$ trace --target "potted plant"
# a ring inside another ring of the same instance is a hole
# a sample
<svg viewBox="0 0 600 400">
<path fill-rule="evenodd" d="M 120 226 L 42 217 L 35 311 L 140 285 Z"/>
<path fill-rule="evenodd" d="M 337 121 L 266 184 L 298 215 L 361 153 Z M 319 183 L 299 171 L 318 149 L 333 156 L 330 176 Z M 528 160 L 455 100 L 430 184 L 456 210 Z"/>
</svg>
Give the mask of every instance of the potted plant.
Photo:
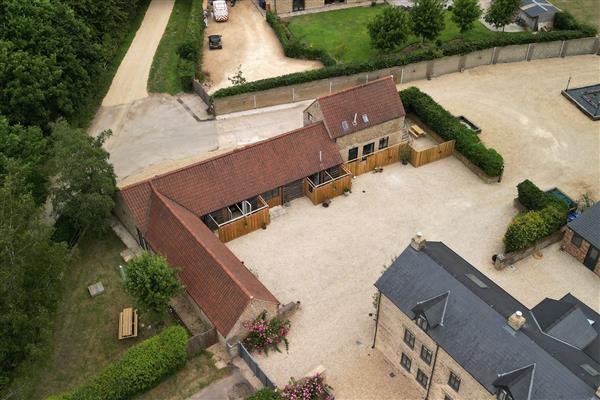
<svg viewBox="0 0 600 400">
<path fill-rule="evenodd" d="M 343 190 L 344 197 L 345 196 L 347 197 L 350 193 L 350 189 L 347 187 L 346 186 Z"/>
<path fill-rule="evenodd" d="M 403 165 L 407 165 L 407 164 L 410 159 L 411 154 L 411 150 L 410 147 L 407 146 L 400 149 L 400 158 L 402 162 Z"/>
</svg>

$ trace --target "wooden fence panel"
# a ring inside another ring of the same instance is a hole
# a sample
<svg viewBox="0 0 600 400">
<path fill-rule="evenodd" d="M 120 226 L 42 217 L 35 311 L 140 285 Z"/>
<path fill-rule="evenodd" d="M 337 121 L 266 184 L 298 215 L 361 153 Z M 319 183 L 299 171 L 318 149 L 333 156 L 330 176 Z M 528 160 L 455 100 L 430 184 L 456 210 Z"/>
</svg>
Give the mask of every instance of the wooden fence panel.
<svg viewBox="0 0 600 400">
<path fill-rule="evenodd" d="M 436 161 L 449 156 L 453 154 L 453 152 L 455 143 L 454 139 L 423 150 L 417 150 L 411 147 L 411 154 L 410 163 L 415 167 L 419 167 L 426 164 Z"/>
<path fill-rule="evenodd" d="M 344 165 L 346 169 L 350 171 L 355 176 L 357 176 L 367 172 L 372 171 L 377 167 L 381 167 L 400 161 L 400 149 L 408 145 L 404 143 L 401 143 L 378 151 L 371 154 L 364 159 L 360 158 L 356 160 L 349 162 Z"/>
<path fill-rule="evenodd" d="M 270 223 L 269 207 L 266 207 L 249 215 L 222 226 L 218 228 L 218 233 L 219 239 L 223 242 L 227 242 L 251 232 L 262 228 L 262 226 Z"/>
<path fill-rule="evenodd" d="M 320 186 L 315 188 L 310 186 L 307 178 L 304 183 L 305 194 L 315 205 L 319 204 L 328 199 L 331 199 L 342 194 L 345 188 L 350 189 L 352 184 L 352 175 L 346 175 Z"/>
</svg>

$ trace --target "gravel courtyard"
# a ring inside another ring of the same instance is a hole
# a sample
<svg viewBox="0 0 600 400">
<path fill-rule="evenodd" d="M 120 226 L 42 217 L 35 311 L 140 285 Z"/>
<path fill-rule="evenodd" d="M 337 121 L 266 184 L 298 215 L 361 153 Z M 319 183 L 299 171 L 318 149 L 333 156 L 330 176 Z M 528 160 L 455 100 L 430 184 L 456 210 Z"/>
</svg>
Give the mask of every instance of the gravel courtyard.
<svg viewBox="0 0 600 400">
<path fill-rule="evenodd" d="M 228 243 L 232 250 L 282 302 L 301 300 L 301 308 L 291 319 L 290 352 L 257 357 L 267 374 L 279 384 L 285 384 L 290 376 L 299 377 L 322 364 L 338 399 L 356 399 L 415 398 L 414 383 L 398 375 L 390 377 L 391 368 L 371 347 L 373 336 L 373 284 L 387 264 L 407 246 L 415 232 L 420 231 L 430 240 L 444 242 L 527 306 L 532 307 L 545 297 L 558 298 L 569 292 L 600 312 L 600 279 L 555 245 L 545 249 L 541 260 L 529 258 L 506 270 L 496 272 L 491 263 L 491 256 L 502 249 L 501 239 L 509 221 L 517 212 L 513 205 L 517 183 L 528 177 L 543 188 L 558 186 L 574 198 L 589 190 L 597 198 L 600 192 L 599 171 L 599 125 L 589 120 L 559 94 L 570 74 L 576 86 L 587 84 L 598 80 L 598 57 L 587 56 L 570 59 L 484 67 L 427 81 L 414 83 L 454 113 L 465 115 L 483 128 L 482 139 L 505 156 L 506 170 L 502 183 L 487 185 L 453 157 L 417 169 L 399 164 L 385 167 L 382 174 L 364 174 L 355 179 L 351 196 L 335 198 L 329 208 L 313 206 L 308 199 L 295 200 L 282 216 L 273 219 L 267 230 L 255 232 Z"/>
</svg>

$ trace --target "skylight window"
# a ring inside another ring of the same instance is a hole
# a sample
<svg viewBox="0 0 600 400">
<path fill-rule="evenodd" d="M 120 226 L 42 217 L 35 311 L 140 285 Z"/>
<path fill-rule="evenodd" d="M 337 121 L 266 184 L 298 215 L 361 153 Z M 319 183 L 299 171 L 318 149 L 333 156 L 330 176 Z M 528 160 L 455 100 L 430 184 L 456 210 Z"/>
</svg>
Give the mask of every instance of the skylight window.
<svg viewBox="0 0 600 400">
<path fill-rule="evenodd" d="M 370 123 L 369 122 L 369 119 L 367 115 L 368 114 L 363 114 L 362 117 L 363 122 L 366 124 Z"/>
<path fill-rule="evenodd" d="M 592 376 L 596 376 L 600 375 L 600 374 L 598 371 L 588 364 L 583 364 L 581 365 L 580 365 L 586 372 Z"/>
<path fill-rule="evenodd" d="M 483 289 L 488 287 L 486 284 L 473 274 L 469 273 L 470 274 L 466 274 L 467 279 L 468 278 L 478 286 Z"/>
<path fill-rule="evenodd" d="M 349 130 L 349 126 L 347 121 L 345 120 L 344 119 L 341 123 L 342 128 L 344 131 L 348 131 Z"/>
</svg>

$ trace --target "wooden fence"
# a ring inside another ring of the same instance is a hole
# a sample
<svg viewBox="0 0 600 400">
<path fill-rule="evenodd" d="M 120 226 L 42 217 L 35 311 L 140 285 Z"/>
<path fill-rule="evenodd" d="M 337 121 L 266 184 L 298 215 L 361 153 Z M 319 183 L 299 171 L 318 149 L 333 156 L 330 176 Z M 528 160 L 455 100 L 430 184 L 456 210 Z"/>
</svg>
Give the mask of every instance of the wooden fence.
<svg viewBox="0 0 600 400">
<path fill-rule="evenodd" d="M 258 229 L 261 229 L 264 225 L 268 225 L 270 222 L 269 206 L 265 207 L 245 216 L 219 227 L 218 232 L 219 239 L 223 242 L 227 242 L 241 236 Z"/>
<path fill-rule="evenodd" d="M 441 143 L 423 150 L 417 150 L 411 147 L 411 152 L 410 163 L 415 167 L 419 167 L 426 164 L 436 161 L 449 156 L 453 154 L 455 144 L 455 140 L 445 142 Z"/>
<path fill-rule="evenodd" d="M 352 184 L 352 174 L 347 170 L 345 174 L 333 180 L 317 186 L 316 187 L 306 178 L 304 182 L 304 194 L 316 205 L 342 194 L 345 188 L 350 189 Z"/>
<path fill-rule="evenodd" d="M 400 161 L 400 149 L 409 145 L 405 143 L 401 143 L 375 152 L 366 157 L 359 158 L 355 160 L 346 163 L 344 167 L 355 176 L 361 175 L 366 172 L 372 171 L 377 167 L 381 167 Z"/>
</svg>

